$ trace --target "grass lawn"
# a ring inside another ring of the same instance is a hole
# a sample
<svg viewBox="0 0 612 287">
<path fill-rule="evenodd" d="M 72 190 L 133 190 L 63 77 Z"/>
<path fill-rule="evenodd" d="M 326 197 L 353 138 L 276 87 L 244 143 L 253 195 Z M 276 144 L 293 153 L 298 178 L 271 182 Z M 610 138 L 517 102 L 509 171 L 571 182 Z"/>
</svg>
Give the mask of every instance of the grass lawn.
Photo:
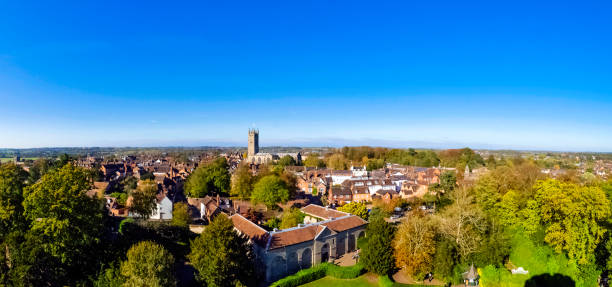
<svg viewBox="0 0 612 287">
<path fill-rule="evenodd" d="M 15 159 L 12 157 L 8 158 L 0 158 L 0 163 L 4 163 L 11 162 Z M 37 157 L 30 157 L 26 158 L 22 158 L 22 160 L 35 160 L 39 158 Z"/>
<path fill-rule="evenodd" d="M 354 279 L 339 279 L 332 277 L 328 276 L 318 280 L 302 285 L 300 286 L 307 287 L 329 286 L 338 287 L 347 287 L 351 286 L 360 287 L 375 287 L 379 286 L 377 277 L 370 275 L 366 274 Z M 394 286 L 401 287 L 410 287 L 423 286 L 416 284 L 407 284 L 395 283 Z"/>
</svg>

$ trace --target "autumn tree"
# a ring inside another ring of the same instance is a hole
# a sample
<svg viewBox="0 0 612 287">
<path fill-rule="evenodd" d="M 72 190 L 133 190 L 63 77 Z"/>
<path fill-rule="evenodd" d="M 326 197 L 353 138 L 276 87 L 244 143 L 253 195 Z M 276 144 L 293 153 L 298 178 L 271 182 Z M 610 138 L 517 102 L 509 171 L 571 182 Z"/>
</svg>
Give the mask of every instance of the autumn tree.
<svg viewBox="0 0 612 287">
<path fill-rule="evenodd" d="M 275 207 L 277 203 L 288 202 L 290 193 L 287 187 L 286 182 L 282 180 L 279 176 L 272 174 L 274 175 L 269 175 L 262 178 L 255 184 L 251 198 L 254 203 L 263 203 L 269 207 Z"/>
<path fill-rule="evenodd" d="M 238 284 L 249 285 L 250 281 L 253 276 L 253 270 L 252 253 L 246 237 L 236 232 L 230 219 L 224 216 L 217 216 L 201 235 L 191 242 L 191 252 L 188 257 L 194 268 L 198 271 L 197 280 L 205 284 L 210 287 L 231 286 L 235 286 Z"/>
<path fill-rule="evenodd" d="M 486 222 L 484 217 L 477 205 L 473 203 L 473 198 L 467 189 L 460 188 L 455 190 L 452 194 L 453 203 L 444 209 L 441 213 L 437 215 L 437 219 L 440 233 L 456 244 L 458 252 L 462 258 L 466 258 L 470 255 L 478 251 L 480 246 L 482 233 L 486 231 Z"/>
<path fill-rule="evenodd" d="M 156 197 L 158 193 L 158 185 L 152 180 L 144 180 L 139 183 L 135 191 L 132 192 L 132 200 L 130 206 L 130 210 L 139 217 L 144 219 L 148 219 L 152 215 L 154 210 L 156 207 Z"/>
<path fill-rule="evenodd" d="M 189 196 L 197 198 L 216 193 L 226 194 L 229 192 L 230 188 L 231 177 L 229 173 L 229 167 L 225 158 L 224 157 L 220 157 L 203 166 L 198 167 L 188 178 L 185 185 L 185 190 Z"/>
<path fill-rule="evenodd" d="M 435 252 L 435 231 L 432 223 L 423 215 L 412 215 L 400 225 L 395 235 L 393 244 L 397 266 L 402 267 L 409 275 L 420 277 L 432 270 L 432 264 Z"/>
<path fill-rule="evenodd" d="M 172 270 L 173 270 L 174 258 L 163 246 L 149 241 L 143 241 L 136 244 L 129 249 L 127 253 L 127 259 L 121 263 L 121 274 L 125 279 L 123 286 L 130 287 L 141 287 L 154 286 L 163 287 L 176 285 Z"/>
<path fill-rule="evenodd" d="M 252 173 L 248 164 L 240 164 L 237 168 L 232 177 L 231 182 L 231 186 L 230 195 L 239 197 L 243 199 L 245 198 L 249 198 L 254 185 L 255 179 Z"/>
<path fill-rule="evenodd" d="M 369 219 L 368 218 L 368 211 L 367 207 L 365 203 L 357 202 L 352 202 L 347 204 L 346 204 L 337 208 L 340 211 L 346 212 L 360 217 L 365 220 Z"/>
</svg>

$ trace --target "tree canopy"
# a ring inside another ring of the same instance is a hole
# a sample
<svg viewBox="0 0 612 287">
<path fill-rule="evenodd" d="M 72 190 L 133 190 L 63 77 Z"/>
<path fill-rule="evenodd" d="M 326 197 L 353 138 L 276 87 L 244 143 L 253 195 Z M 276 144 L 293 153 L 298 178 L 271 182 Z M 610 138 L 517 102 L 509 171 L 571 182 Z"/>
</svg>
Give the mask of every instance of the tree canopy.
<svg viewBox="0 0 612 287">
<path fill-rule="evenodd" d="M 140 218 L 148 219 L 152 214 L 157 205 L 156 204 L 156 197 L 158 193 L 158 187 L 157 183 L 152 180 L 142 180 L 138 185 L 135 191 L 132 192 L 132 199 L 130 207 L 130 211 Z"/>
<path fill-rule="evenodd" d="M 250 198 L 251 194 L 255 181 L 255 177 L 253 176 L 251 171 L 249 165 L 245 164 L 240 164 L 235 171 L 232 177 L 231 182 L 231 188 L 230 195 L 239 197 L 240 198 Z"/>
<path fill-rule="evenodd" d="M 185 190 L 190 197 L 200 198 L 214 193 L 221 194 L 228 194 L 230 189 L 231 177 L 229 173 L 229 167 L 225 158 L 224 157 L 220 157 L 203 166 L 198 167 L 188 178 L 185 186 Z"/>
<path fill-rule="evenodd" d="M 365 203 L 359 202 L 353 202 L 346 204 L 337 208 L 340 211 L 346 212 L 360 217 L 365 220 L 367 220 L 369 215 L 367 207 Z"/>
<path fill-rule="evenodd" d="M 231 220 L 224 216 L 217 216 L 201 235 L 191 242 L 191 252 L 188 257 L 194 267 L 198 272 L 197 279 L 202 282 L 211 287 L 234 286 L 238 284 L 249 285 L 253 276 L 253 264 L 252 252 L 248 243 L 248 238 L 238 234 L 234 229 Z"/>
<path fill-rule="evenodd" d="M 263 203 L 269 207 L 275 207 L 277 203 L 281 203 L 285 202 L 289 200 L 290 193 L 288 188 L 286 182 L 282 180 L 279 176 L 272 174 L 273 175 L 268 175 L 260 179 L 254 186 L 253 192 L 251 198 L 254 203 Z"/>
<path fill-rule="evenodd" d="M 176 286 L 176 283 L 173 274 L 174 257 L 162 246 L 150 241 L 143 241 L 136 244 L 129 249 L 127 253 L 127 259 L 121 263 L 121 274 L 124 278 L 123 286 L 136 287 L 159 286 L 159 287 Z"/>
<path fill-rule="evenodd" d="M 382 216 L 373 216 L 367 228 L 367 243 L 362 250 L 360 258 L 365 268 L 369 271 L 379 275 L 389 275 L 395 268 L 395 260 L 393 254 L 393 250 L 392 243 L 394 230 L 392 226 L 386 222 Z"/>
</svg>

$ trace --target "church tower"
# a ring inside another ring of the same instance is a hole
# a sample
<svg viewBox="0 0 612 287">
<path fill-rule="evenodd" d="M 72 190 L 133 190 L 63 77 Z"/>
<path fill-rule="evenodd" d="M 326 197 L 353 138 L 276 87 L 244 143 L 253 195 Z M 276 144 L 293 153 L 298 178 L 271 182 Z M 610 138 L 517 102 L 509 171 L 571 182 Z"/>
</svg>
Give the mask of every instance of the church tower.
<svg viewBox="0 0 612 287">
<path fill-rule="evenodd" d="M 259 146 L 258 139 L 259 131 L 256 129 L 249 129 L 248 138 L 248 156 L 256 155 L 259 151 Z"/>
</svg>

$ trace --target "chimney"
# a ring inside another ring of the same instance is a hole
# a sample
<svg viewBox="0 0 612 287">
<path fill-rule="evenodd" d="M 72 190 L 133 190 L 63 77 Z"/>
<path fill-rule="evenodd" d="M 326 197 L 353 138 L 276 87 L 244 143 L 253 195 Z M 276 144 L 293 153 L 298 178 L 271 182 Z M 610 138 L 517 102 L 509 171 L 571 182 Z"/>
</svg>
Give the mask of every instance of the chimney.
<svg viewBox="0 0 612 287">
<path fill-rule="evenodd" d="M 217 199 L 216 197 L 217 201 L 217 205 L 220 206 L 221 205 L 220 201 L 220 197 L 218 193 L 217 195 Z"/>
</svg>

